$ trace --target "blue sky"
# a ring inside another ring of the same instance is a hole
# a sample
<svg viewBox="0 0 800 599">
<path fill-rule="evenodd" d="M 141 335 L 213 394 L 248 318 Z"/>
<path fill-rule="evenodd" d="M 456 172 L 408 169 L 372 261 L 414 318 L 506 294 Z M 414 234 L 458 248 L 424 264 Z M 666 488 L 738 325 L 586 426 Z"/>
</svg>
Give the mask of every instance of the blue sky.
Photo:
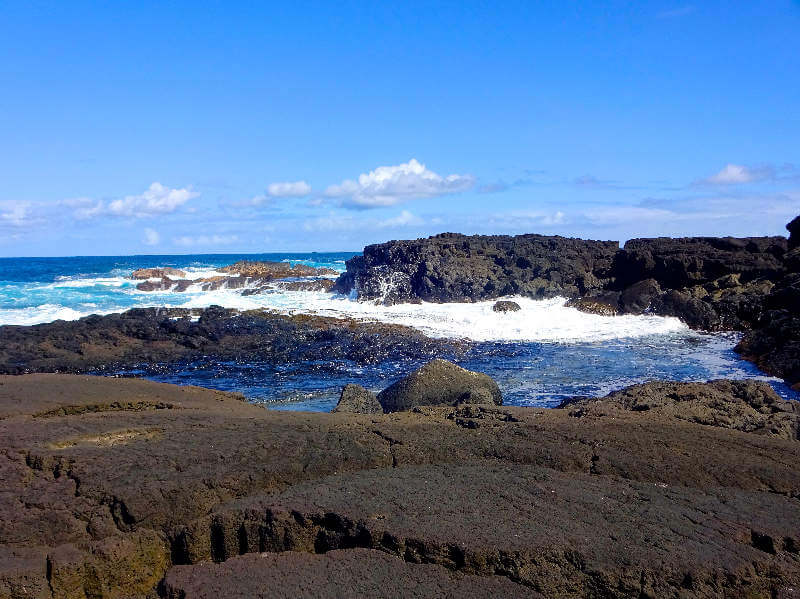
<svg viewBox="0 0 800 599">
<path fill-rule="evenodd" d="M 798 1 L 732 2 L 307 2 L 287 3 L 245 2 L 0 2 L 0 256 L 42 255 L 357 250 L 367 243 L 453 231 L 469 233 L 539 233 L 623 240 L 638 236 L 786 234 L 783 225 L 800 211 L 800 8 Z"/>
</svg>

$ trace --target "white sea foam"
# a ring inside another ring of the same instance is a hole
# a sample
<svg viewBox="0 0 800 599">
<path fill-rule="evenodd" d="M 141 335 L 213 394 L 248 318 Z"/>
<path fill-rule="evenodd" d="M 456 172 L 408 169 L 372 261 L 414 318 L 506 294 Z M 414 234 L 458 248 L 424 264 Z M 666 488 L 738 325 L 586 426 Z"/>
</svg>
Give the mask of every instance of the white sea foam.
<svg viewBox="0 0 800 599">
<path fill-rule="evenodd" d="M 44 304 L 40 306 L 16 309 L 0 309 L 0 324 L 15 325 L 31 325 L 55 321 L 56 320 L 76 320 L 92 313 L 97 313 L 97 310 L 86 310 L 82 311 L 56 304 Z"/>
<path fill-rule="evenodd" d="M 677 319 L 653 316 L 624 316 L 608 317 L 583 313 L 565 306 L 564 298 L 539 300 L 517 297 L 508 298 L 521 305 L 519 312 L 497 313 L 492 310 L 493 302 L 435 304 L 429 303 L 386 306 L 322 292 L 270 290 L 254 295 L 242 295 L 242 289 L 203 291 L 200 285 L 192 285 L 185 292 L 165 291 L 148 292 L 136 290 L 134 281 L 124 276 L 107 276 L 65 279 L 36 287 L 44 296 L 42 306 L 0 309 L 0 324 L 36 324 L 59 319 L 72 320 L 91 314 L 123 311 L 133 307 L 158 306 L 200 308 L 216 305 L 243 310 L 266 308 L 285 313 L 302 313 L 351 318 L 412 326 L 433 337 L 454 338 L 467 338 L 478 341 L 512 341 L 569 343 L 578 342 L 595 342 L 623 338 L 640 338 L 652 335 L 686 333 L 690 330 Z M 225 274 L 206 266 L 182 267 L 187 279 L 199 279 Z M 84 293 L 79 303 L 66 295 L 78 291 Z M 93 293 L 104 295 L 103 303 L 97 303 Z"/>
</svg>

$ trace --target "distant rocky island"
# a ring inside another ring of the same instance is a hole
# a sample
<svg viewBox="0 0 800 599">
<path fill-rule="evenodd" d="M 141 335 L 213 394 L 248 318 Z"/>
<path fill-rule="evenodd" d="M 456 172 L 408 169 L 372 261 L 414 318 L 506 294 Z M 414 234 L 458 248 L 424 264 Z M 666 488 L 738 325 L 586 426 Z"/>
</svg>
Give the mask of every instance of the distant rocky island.
<svg viewBox="0 0 800 599">
<path fill-rule="evenodd" d="M 782 399 L 766 381 L 717 380 L 704 383 L 659 381 L 631 386 L 599 398 L 574 397 L 551 409 L 506 406 L 496 380 L 451 363 L 468 350 L 469 341 L 431 338 L 413 328 L 357 320 L 216 308 L 151 308 L 31 326 L 0 326 L 0 598 L 406 597 L 660 598 L 665 597 L 787 598 L 798 596 L 800 574 L 800 402 Z M 533 298 L 565 297 L 576 309 L 606 314 L 674 315 L 694 328 L 742 332 L 737 351 L 764 370 L 800 387 L 800 216 L 787 225 L 790 237 L 637 239 L 625 244 L 541 236 L 466 236 L 453 234 L 368 246 L 341 274 L 282 263 L 241 262 L 222 269 L 220 277 L 188 278 L 187 273 L 165 267 L 132 274 L 143 292 L 202 286 L 266 293 L 272 285 L 304 284 L 297 289 L 323 289 L 383 303 L 487 301 L 514 295 Z M 250 404 L 240 394 L 134 379 L 84 375 L 111 373 L 122 367 L 164 368 L 209 355 L 225 361 L 247 355 L 272 364 L 336 356 L 362 366 L 394 354 L 426 362 L 378 392 L 347 384 L 333 413 L 281 412 Z M 515 309 L 506 298 L 497 319 Z"/>
</svg>

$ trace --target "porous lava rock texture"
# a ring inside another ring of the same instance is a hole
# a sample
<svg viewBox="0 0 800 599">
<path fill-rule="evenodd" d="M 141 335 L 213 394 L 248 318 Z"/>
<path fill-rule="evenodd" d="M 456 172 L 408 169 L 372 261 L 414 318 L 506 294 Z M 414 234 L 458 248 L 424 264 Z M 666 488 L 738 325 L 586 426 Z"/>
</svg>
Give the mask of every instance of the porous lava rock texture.
<svg viewBox="0 0 800 599">
<path fill-rule="evenodd" d="M 0 597 L 231 597 L 404 595 L 492 597 L 791 597 L 800 580 L 800 443 L 770 419 L 796 413 L 759 384 L 670 387 L 644 384 L 596 401 L 583 400 L 554 410 L 489 405 L 433 406 L 389 414 L 334 414 L 269 411 L 222 392 L 136 380 L 70 375 L 36 374 L 0 378 Z"/>
</svg>

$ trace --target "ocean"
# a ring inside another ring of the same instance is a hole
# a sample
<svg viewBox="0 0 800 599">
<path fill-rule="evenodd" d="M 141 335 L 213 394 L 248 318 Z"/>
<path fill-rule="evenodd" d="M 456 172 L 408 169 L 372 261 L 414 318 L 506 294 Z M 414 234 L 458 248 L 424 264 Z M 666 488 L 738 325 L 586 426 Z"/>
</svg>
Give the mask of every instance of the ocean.
<svg viewBox="0 0 800 599">
<path fill-rule="evenodd" d="M 733 349 L 740 335 L 734 333 L 708 333 L 693 331 L 676 319 L 649 315 L 610 317 L 586 314 L 564 306 L 565 299 L 534 300 L 514 297 L 523 310 L 502 314 L 492 311 L 494 301 L 463 304 L 407 304 L 388 307 L 326 292 L 275 290 L 253 295 L 242 294 L 243 289 L 203 291 L 196 285 L 183 292 L 139 292 L 130 276 L 134 269 L 167 266 L 181 269 L 192 279 L 217 275 L 216 269 L 240 260 L 268 260 L 328 268 L 342 272 L 353 253 L 271 253 L 261 254 L 168 255 L 43 258 L 0 258 L 0 325 L 29 325 L 151 306 L 200 308 L 212 305 L 242 309 L 266 308 L 289 314 L 303 313 L 354 318 L 409 325 L 433 337 L 470 339 L 474 347 L 459 361 L 462 366 L 487 373 L 498 381 L 507 404 L 552 407 L 567 396 L 599 396 L 631 384 L 653 380 L 703 381 L 720 378 L 751 378 L 769 381 L 781 396 L 798 400 L 800 395 L 737 356 Z M 249 400 L 274 409 L 327 411 L 333 408 L 343 385 L 352 381 L 378 391 L 420 365 L 409 360 L 394 360 L 368 366 L 339 361 L 274 365 L 246 361 L 220 362 L 206 360 L 182 365 L 169 372 L 156 374 L 120 370 L 122 376 L 144 376 L 153 380 L 243 392 Z"/>
</svg>

